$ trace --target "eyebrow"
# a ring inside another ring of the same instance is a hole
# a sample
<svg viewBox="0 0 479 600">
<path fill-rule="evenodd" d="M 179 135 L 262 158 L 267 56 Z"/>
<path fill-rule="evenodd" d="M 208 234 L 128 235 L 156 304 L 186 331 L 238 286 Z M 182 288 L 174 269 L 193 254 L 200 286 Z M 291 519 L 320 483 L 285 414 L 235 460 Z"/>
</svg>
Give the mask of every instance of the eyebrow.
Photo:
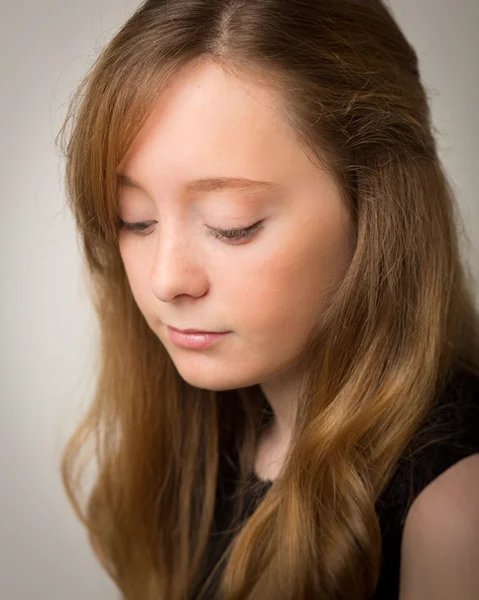
<svg viewBox="0 0 479 600">
<path fill-rule="evenodd" d="M 241 177 L 212 177 L 196 179 L 187 182 L 184 187 L 186 191 L 193 192 L 212 192 L 230 189 L 241 191 L 248 191 L 252 192 L 277 189 L 281 187 L 280 184 L 270 181 L 254 180 Z M 118 183 L 130 188 L 143 190 L 141 185 L 128 175 L 119 173 L 117 176 Z"/>
</svg>

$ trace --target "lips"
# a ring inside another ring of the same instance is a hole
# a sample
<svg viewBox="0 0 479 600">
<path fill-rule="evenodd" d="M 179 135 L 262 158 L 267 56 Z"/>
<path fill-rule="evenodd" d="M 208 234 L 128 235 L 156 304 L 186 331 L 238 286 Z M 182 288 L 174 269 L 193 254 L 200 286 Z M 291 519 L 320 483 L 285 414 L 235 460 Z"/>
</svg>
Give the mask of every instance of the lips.
<svg viewBox="0 0 479 600">
<path fill-rule="evenodd" d="M 227 332 L 208 331 L 192 329 L 186 329 L 184 330 L 169 326 L 170 328 L 171 329 L 180 333 L 187 334 L 216 334 L 225 333 Z"/>
<path fill-rule="evenodd" d="M 190 333 L 186 333 L 167 326 L 167 331 L 169 338 L 174 344 L 184 348 L 193 349 L 202 349 L 207 347 L 226 337 L 230 332 L 212 333 L 208 332 Z"/>
</svg>

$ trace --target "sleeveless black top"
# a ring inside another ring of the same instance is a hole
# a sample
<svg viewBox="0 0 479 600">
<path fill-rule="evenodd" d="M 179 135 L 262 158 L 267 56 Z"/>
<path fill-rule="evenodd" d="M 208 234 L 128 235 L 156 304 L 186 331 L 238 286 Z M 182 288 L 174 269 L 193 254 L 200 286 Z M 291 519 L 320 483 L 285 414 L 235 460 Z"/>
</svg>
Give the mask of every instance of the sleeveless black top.
<svg viewBox="0 0 479 600">
<path fill-rule="evenodd" d="M 424 488 L 442 473 L 461 459 L 479 452 L 479 377 L 464 367 L 459 367 L 436 400 L 423 423 L 402 455 L 388 484 L 375 505 L 380 522 L 382 537 L 382 561 L 379 581 L 375 593 L 369 600 L 397 600 L 399 596 L 400 555 L 402 532 L 407 513 L 413 501 Z M 230 539 L 224 532 L 231 520 L 230 506 L 223 495 L 218 495 L 207 570 L 200 583 L 205 581 Z M 250 477 L 261 491 L 253 497 L 247 499 L 244 520 L 250 516 L 273 483 L 260 480 L 253 472 Z M 202 598 L 211 599 L 221 573 L 220 569 Z M 196 593 L 189 600 L 195 600 Z M 227 486 L 221 489 L 232 489 Z"/>
</svg>

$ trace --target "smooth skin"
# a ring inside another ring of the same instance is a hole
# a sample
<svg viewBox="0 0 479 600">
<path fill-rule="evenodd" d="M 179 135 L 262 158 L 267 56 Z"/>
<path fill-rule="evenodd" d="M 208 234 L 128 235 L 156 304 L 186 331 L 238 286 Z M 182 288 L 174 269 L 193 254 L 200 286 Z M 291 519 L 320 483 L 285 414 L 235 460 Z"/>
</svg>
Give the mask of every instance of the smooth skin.
<svg viewBox="0 0 479 600">
<path fill-rule="evenodd" d="M 121 231 L 120 249 L 134 297 L 148 324 L 164 344 L 181 376 L 192 385 L 203 389 L 224 390 L 260 384 L 275 413 L 275 442 L 289 438 L 302 370 L 296 362 L 315 321 L 349 265 L 355 248 L 355 229 L 334 180 L 307 157 L 289 127 L 275 115 L 279 97 L 254 83 L 228 75 L 218 66 L 205 62 L 179 76 L 163 95 L 117 170 L 123 175 L 119 196 L 120 216 L 126 222 L 151 222 L 144 232 Z M 198 351 L 174 346 L 167 335 L 166 324 L 181 329 L 233 332 L 212 346 Z M 272 182 L 260 189 L 216 189 L 191 184 L 199 178 L 232 177 Z M 249 227 L 262 221 L 261 229 L 248 239 L 234 242 L 208 235 L 209 227 L 222 230 Z M 142 189 L 130 186 L 133 179 Z"/>
<path fill-rule="evenodd" d="M 263 479 L 276 479 L 288 447 L 303 369 L 298 359 L 315 321 L 341 281 L 354 253 L 356 236 L 351 217 L 331 176 L 307 157 L 288 125 L 276 115 L 281 99 L 263 87 L 225 73 L 219 66 L 205 61 L 180 74 L 167 89 L 129 149 L 118 170 L 120 218 L 129 223 L 145 223 L 142 231 L 121 231 L 120 251 L 134 298 L 146 320 L 166 348 L 181 377 L 195 387 L 214 390 L 236 389 L 259 383 L 275 414 L 273 427 L 260 439 L 254 471 Z M 401 555 L 401 600 L 479 600 L 479 453 L 460 461 L 427 486 L 415 500 L 406 519 Z M 185 349 L 171 343 L 165 326 L 177 328 L 232 332 L 215 344 L 202 350 Z M 256 187 L 218 187 L 218 181 L 199 184 L 198 180 L 224 177 L 257 180 L 270 184 Z M 213 231 L 250 227 L 259 222 L 261 227 L 250 237 L 237 241 L 214 237 Z"/>
</svg>

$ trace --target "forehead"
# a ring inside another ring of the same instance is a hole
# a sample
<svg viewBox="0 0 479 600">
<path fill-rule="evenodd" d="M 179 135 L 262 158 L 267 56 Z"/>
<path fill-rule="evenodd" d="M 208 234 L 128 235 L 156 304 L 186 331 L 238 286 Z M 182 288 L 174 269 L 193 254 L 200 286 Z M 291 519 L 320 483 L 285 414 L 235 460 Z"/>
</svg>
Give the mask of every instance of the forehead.
<svg viewBox="0 0 479 600">
<path fill-rule="evenodd" d="M 146 121 L 132 142 L 117 170 L 121 185 L 118 190 L 144 189 L 146 196 L 189 200 L 226 191 L 245 200 L 261 201 L 272 198 L 278 201 L 288 198 L 336 193 L 336 180 L 328 170 L 321 167 L 305 151 L 305 147 L 288 121 L 281 116 L 281 98 L 272 88 L 227 73 L 219 66 L 206 63 L 198 68 L 181 73 L 162 91 Z"/>
<path fill-rule="evenodd" d="M 144 179 L 155 173 L 163 180 L 181 181 L 185 191 L 199 192 L 232 189 L 243 191 L 264 191 L 273 187 L 272 181 L 279 183 L 278 176 L 285 178 L 306 159 L 288 126 L 278 117 L 276 107 L 279 101 L 274 92 L 227 74 L 220 67 L 208 65 L 180 75 L 163 91 L 145 123 L 131 144 L 118 169 L 119 181 L 124 187 L 139 188 Z"/>
</svg>

